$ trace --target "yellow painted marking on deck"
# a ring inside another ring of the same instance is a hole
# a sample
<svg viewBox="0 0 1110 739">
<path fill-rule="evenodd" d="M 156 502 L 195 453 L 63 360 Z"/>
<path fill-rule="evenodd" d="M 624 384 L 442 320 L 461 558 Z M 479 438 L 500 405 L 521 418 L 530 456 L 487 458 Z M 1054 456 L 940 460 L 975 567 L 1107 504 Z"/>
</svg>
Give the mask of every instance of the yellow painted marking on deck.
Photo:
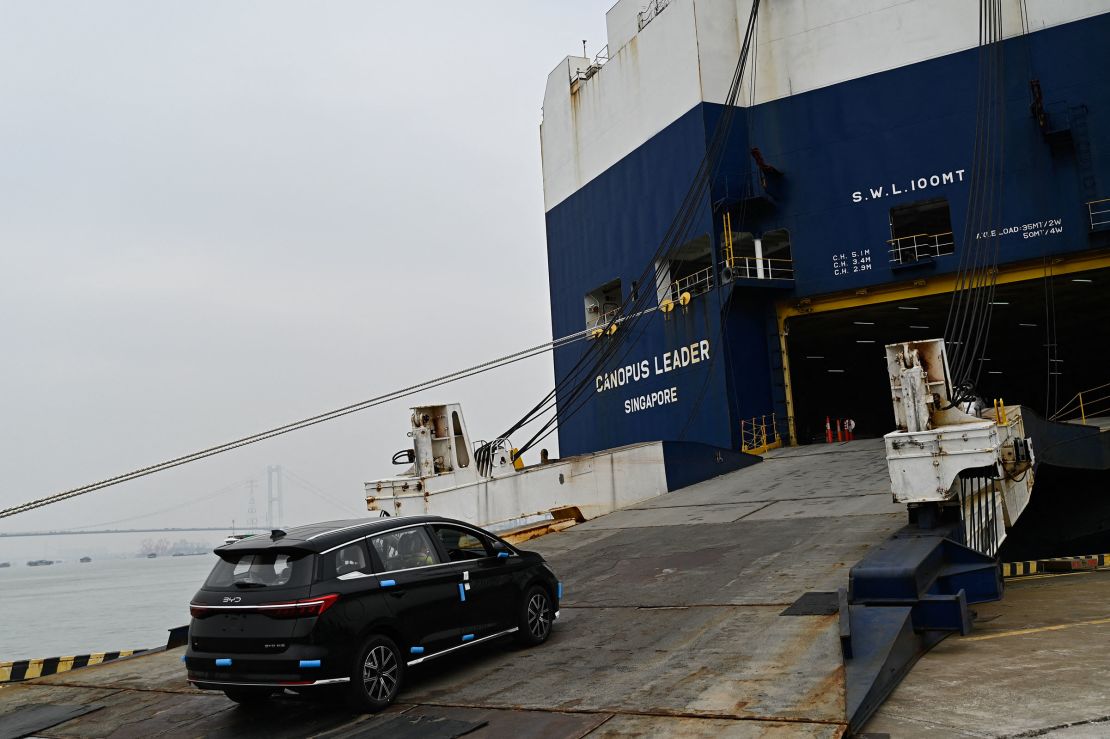
<svg viewBox="0 0 1110 739">
<path fill-rule="evenodd" d="M 1048 573 L 1034 574 L 1023 576 L 1009 578 L 1010 581 L 1014 583 L 1032 580 L 1052 578 L 1057 577 L 1072 576 L 1086 573 L 1080 572 L 1063 572 L 1061 573 Z"/>
<path fill-rule="evenodd" d="M 14 664 L 10 662 L 0 663 L 0 683 L 9 681 L 11 677 L 12 665 Z"/>
<path fill-rule="evenodd" d="M 966 637 L 961 641 L 977 641 L 994 639 L 1013 636 L 1017 636 L 1054 631 L 1064 630 L 1081 626 L 1092 626 L 1110 624 L 1110 618 L 1097 619 L 1039 627 L 1013 630 L 991 634 L 985 634 L 978 636 Z"/>
<path fill-rule="evenodd" d="M 119 656 L 120 658 L 132 655 L 134 652 L 134 650 L 124 650 L 119 652 Z"/>
<path fill-rule="evenodd" d="M 31 679 L 41 676 L 43 662 L 42 658 L 28 661 L 28 665 L 24 679 Z"/>
<path fill-rule="evenodd" d="M 60 673 L 71 670 L 73 666 L 74 656 L 66 656 L 60 658 L 56 671 Z"/>
<path fill-rule="evenodd" d="M 103 661 L 106 653 L 95 653 L 91 654 L 88 662 L 88 666 L 92 666 L 94 665 L 101 664 Z"/>
<path fill-rule="evenodd" d="M 1083 575 L 1095 572 L 1103 572 L 1110 571 L 1110 566 L 1106 566 L 1093 569 L 1065 571 L 1052 573 L 1046 572 L 1019 577 L 1009 578 L 1011 582 L 1059 577 Z"/>
<path fill-rule="evenodd" d="M 1003 577 L 1007 579 L 1015 579 L 1036 574 L 1040 570 L 1038 561 L 1019 561 L 1021 562 L 1003 563 Z"/>
</svg>

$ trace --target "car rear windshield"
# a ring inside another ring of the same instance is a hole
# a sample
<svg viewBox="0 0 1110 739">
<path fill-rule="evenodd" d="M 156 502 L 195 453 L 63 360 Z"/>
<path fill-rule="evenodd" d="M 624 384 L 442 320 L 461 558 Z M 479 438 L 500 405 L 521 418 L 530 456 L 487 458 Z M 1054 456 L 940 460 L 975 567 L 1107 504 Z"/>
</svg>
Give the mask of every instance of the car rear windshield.
<svg viewBox="0 0 1110 739">
<path fill-rule="evenodd" d="M 308 585 L 311 581 L 314 554 L 300 552 L 228 552 L 220 554 L 220 559 L 206 580 L 204 588 L 227 589 L 232 588 L 247 589 L 269 587 L 287 587 Z"/>
</svg>

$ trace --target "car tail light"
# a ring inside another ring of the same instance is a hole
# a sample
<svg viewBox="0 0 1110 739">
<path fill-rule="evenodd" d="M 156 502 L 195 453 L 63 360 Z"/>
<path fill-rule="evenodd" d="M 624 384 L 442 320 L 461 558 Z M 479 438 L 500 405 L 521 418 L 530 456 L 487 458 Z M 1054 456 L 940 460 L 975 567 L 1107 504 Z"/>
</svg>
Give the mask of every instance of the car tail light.
<svg viewBox="0 0 1110 739">
<path fill-rule="evenodd" d="M 259 608 L 259 612 L 272 618 L 285 619 L 320 616 L 334 604 L 339 598 L 339 594 L 328 594 L 322 596 L 283 603 L 268 604 Z"/>
<path fill-rule="evenodd" d="M 202 618 L 223 613 L 228 614 L 240 614 L 255 613 L 278 619 L 291 619 L 313 617 L 321 615 L 333 605 L 339 598 L 339 594 L 329 594 L 320 596 L 293 601 L 243 606 L 229 606 L 194 604 L 190 603 L 190 613 L 193 618 Z"/>
</svg>

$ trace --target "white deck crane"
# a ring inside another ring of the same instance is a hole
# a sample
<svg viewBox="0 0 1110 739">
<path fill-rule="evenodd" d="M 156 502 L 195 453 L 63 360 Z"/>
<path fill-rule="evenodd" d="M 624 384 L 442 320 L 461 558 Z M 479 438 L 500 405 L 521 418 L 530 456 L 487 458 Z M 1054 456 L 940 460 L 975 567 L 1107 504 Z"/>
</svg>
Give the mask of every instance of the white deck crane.
<svg viewBox="0 0 1110 739">
<path fill-rule="evenodd" d="M 971 414 L 950 400 L 950 372 L 943 339 L 896 343 L 886 346 L 887 367 L 898 431 L 885 435 L 886 453 L 894 501 L 909 505 L 914 516 L 940 520 L 958 513 L 963 525 L 966 545 L 992 557 L 1029 501 L 1033 483 L 1034 456 L 1031 442 L 1025 435 L 1021 407 L 994 403 L 994 408 Z"/>
</svg>

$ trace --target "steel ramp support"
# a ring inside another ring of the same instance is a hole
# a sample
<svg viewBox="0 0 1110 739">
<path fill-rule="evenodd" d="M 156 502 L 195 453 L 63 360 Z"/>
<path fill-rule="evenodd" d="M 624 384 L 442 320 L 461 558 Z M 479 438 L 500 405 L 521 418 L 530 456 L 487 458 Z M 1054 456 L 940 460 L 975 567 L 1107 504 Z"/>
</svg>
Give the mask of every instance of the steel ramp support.
<svg viewBox="0 0 1110 739">
<path fill-rule="evenodd" d="M 949 537 L 962 537 L 962 530 L 958 524 L 947 524 L 927 531 L 911 524 L 871 551 L 849 571 L 849 589 L 839 591 L 840 635 L 846 682 L 846 713 L 851 733 L 857 732 L 909 670 L 917 659 L 950 633 L 969 634 L 974 619 L 969 604 L 998 600 L 1002 595 L 1001 569 L 994 559 L 969 548 Z"/>
</svg>

